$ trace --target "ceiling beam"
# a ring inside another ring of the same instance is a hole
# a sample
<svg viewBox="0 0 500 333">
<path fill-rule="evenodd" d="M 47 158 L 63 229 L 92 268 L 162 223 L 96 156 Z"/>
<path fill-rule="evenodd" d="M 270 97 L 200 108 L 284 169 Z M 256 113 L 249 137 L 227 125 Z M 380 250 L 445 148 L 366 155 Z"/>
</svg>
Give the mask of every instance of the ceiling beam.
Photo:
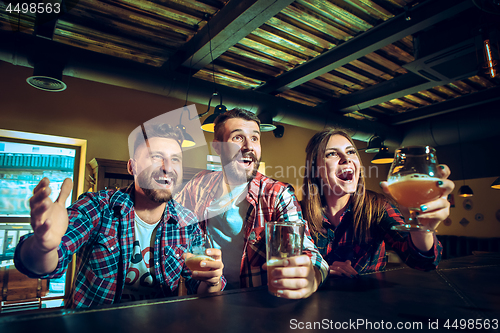
<svg viewBox="0 0 500 333">
<path fill-rule="evenodd" d="M 270 81 L 255 90 L 266 93 L 280 92 L 293 88 L 355 60 L 412 34 L 427 28 L 468 9 L 474 7 L 472 0 L 447 0 L 433 1 L 432 0 L 424 3 L 411 9 L 409 13 L 411 20 L 406 20 L 406 13 L 401 14 L 363 33 L 359 36 L 355 37 L 296 68 L 285 73 Z"/>
<path fill-rule="evenodd" d="M 186 97 L 186 92 L 189 91 L 189 101 L 203 105 L 207 105 L 210 97 L 213 93 L 212 86 L 205 81 L 179 72 L 170 72 L 166 75 L 155 67 L 98 53 L 26 34 L 0 31 L 0 67 L 2 61 L 25 67 L 33 67 L 28 60 L 31 54 L 35 39 L 39 41 L 39 48 L 46 50 L 50 50 L 67 58 L 63 75 L 78 78 L 179 99 L 184 101 Z M 228 109 L 235 108 L 242 108 L 255 113 L 264 110 L 272 110 L 275 117 L 274 121 L 319 131 L 326 126 L 342 126 L 351 131 L 353 139 L 367 141 L 375 132 L 382 133 L 389 133 L 386 142 L 390 145 L 396 146 L 400 144 L 403 136 L 399 131 L 389 127 L 385 124 L 343 116 L 335 113 L 326 114 L 314 107 L 308 106 L 279 97 L 250 90 L 243 90 L 226 86 L 220 85 L 217 90 L 224 98 L 224 104 Z"/>
<path fill-rule="evenodd" d="M 466 108 L 472 107 L 495 101 L 500 100 L 500 87 L 496 87 L 473 93 L 436 104 L 423 107 L 416 110 L 403 113 L 388 117 L 391 125 L 400 125 L 423 119 L 456 111 Z"/>
<path fill-rule="evenodd" d="M 293 2 L 295 0 L 241 0 L 235 1 L 230 1 L 188 42 L 180 49 L 164 64 L 163 69 L 176 70 L 181 66 L 187 67 L 198 70 L 202 68 L 224 53 L 233 46 Z"/>
<path fill-rule="evenodd" d="M 424 90 L 429 89 L 436 86 L 436 82 L 427 80 L 419 75 L 410 72 L 392 79 L 339 98 L 328 101 L 317 107 L 324 110 L 333 111 L 340 113 L 347 113 L 364 109 L 398 98 Z"/>
<path fill-rule="evenodd" d="M 450 79 L 446 81 L 430 81 L 416 74 L 409 72 L 409 73 L 353 93 L 340 98 L 330 100 L 316 107 L 326 112 L 348 113 L 365 109 L 386 102 L 409 95 L 413 94 L 439 86 L 445 85 L 456 81 L 465 79 L 472 76 L 468 74 L 462 77 Z M 493 94 L 499 90 L 488 89 L 494 91 L 491 93 L 484 92 L 482 97 L 487 102 L 497 97 Z M 466 99 L 461 99 L 462 103 L 471 99 L 469 103 L 478 102 L 473 100 L 477 94 L 472 94 L 463 97 L 469 97 Z M 432 111 L 438 114 L 443 110 L 436 108 L 429 108 L 427 116 L 431 116 Z M 442 108 L 449 107 L 459 107 L 460 105 L 447 104 Z M 396 121 L 404 121 L 408 119 L 401 115 L 401 119 Z M 473 105 L 465 105 L 466 108 Z M 394 121 L 390 122 L 395 125 Z"/>
</svg>

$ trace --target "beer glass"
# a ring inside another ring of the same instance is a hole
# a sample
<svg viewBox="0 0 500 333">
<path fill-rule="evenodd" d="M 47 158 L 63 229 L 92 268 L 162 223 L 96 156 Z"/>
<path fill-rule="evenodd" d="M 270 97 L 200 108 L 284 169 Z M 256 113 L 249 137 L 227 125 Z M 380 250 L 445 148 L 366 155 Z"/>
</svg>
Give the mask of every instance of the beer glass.
<svg viewBox="0 0 500 333">
<path fill-rule="evenodd" d="M 185 260 L 186 265 L 189 270 L 194 271 L 207 271 L 211 269 L 209 268 L 200 266 L 201 261 L 214 261 L 213 258 L 205 254 L 207 248 L 213 248 L 213 241 L 210 235 L 204 234 L 202 237 L 202 243 L 197 246 L 190 246 L 190 250 L 193 255 Z"/>
<path fill-rule="evenodd" d="M 392 230 L 405 231 L 411 231 L 434 232 L 435 230 L 419 223 L 416 214 L 422 204 L 438 199 L 442 194 L 444 190 L 440 189 L 436 183 L 440 180 L 437 176 L 438 172 L 438 164 L 435 149 L 429 146 L 410 146 L 398 148 L 395 153 L 395 158 L 391 166 L 388 176 L 388 189 L 393 198 L 401 205 L 407 207 L 410 212 L 410 217 L 406 224 L 392 227 Z"/>
<path fill-rule="evenodd" d="M 302 254 L 303 241 L 304 235 L 305 221 L 301 220 L 296 221 L 276 221 L 266 222 L 265 226 L 266 246 L 266 259 L 267 267 L 268 291 L 273 295 L 279 297 L 277 288 L 271 286 L 272 277 L 272 273 L 276 267 L 283 266 L 283 261 L 290 257 L 299 256 Z"/>
</svg>

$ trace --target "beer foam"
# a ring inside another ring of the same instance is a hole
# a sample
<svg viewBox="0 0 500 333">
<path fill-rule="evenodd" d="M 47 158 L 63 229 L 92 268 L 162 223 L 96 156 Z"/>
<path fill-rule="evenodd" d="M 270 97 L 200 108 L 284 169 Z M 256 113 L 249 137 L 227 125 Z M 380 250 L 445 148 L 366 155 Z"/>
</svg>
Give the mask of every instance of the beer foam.
<svg viewBox="0 0 500 333">
<path fill-rule="evenodd" d="M 427 181 L 425 182 L 432 181 L 439 181 L 440 179 L 436 177 L 431 177 L 430 175 L 426 174 L 407 174 L 409 175 L 400 176 L 396 175 L 396 176 L 389 177 L 388 181 L 388 185 L 390 185 L 397 182 L 412 181 L 412 182 L 419 181 Z"/>
</svg>

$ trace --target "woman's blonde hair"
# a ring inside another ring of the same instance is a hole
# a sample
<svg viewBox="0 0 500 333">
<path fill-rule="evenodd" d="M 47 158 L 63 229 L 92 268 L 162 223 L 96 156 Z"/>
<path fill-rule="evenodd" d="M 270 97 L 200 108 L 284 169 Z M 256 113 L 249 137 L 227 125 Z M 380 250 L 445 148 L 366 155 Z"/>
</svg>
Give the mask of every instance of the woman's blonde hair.
<svg viewBox="0 0 500 333">
<path fill-rule="evenodd" d="M 333 128 L 324 130 L 315 134 L 310 140 L 306 148 L 306 171 L 302 188 L 303 194 L 302 205 L 304 217 L 308 222 L 311 233 L 315 236 L 323 230 L 323 216 L 327 205 L 323 192 L 332 190 L 328 184 L 324 184 L 320 175 L 318 167 L 318 158 L 325 158 L 326 147 L 330 138 L 335 135 L 340 135 L 346 138 L 353 146 L 360 161 L 360 174 L 356 192 L 351 196 L 353 217 L 354 237 L 358 243 L 367 242 L 370 236 L 370 228 L 374 223 L 378 223 L 381 219 L 385 211 L 384 206 L 386 201 L 384 195 L 365 189 L 365 180 L 364 169 L 362 165 L 360 157 L 355 144 L 351 137 L 342 129 Z"/>
</svg>

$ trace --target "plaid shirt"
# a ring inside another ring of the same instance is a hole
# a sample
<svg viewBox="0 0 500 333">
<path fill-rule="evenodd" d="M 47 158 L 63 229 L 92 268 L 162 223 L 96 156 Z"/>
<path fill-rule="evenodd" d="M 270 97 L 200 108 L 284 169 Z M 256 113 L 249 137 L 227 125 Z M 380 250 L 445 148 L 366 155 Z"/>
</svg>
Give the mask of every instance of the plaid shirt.
<svg viewBox="0 0 500 333">
<path fill-rule="evenodd" d="M 352 242 L 354 230 L 353 225 L 353 214 L 351 210 L 352 206 L 347 209 L 342 216 L 339 225 L 335 228 L 324 215 L 323 218 L 323 224 L 324 228 L 323 232 L 314 236 L 318 249 L 330 266 L 335 261 L 343 261 L 350 260 L 353 267 L 358 273 L 366 273 L 386 270 L 385 269 L 387 261 L 386 254 L 386 243 L 397 253 L 404 263 L 413 268 L 426 271 L 435 269 L 441 260 L 442 247 L 434 233 L 434 246 L 430 251 L 423 253 L 413 245 L 410 234 L 397 231 L 391 229 L 392 225 L 404 224 L 404 220 L 400 213 L 395 207 L 386 202 L 385 208 L 386 212 L 379 224 L 373 225 L 370 231 L 371 236 L 367 243 L 355 244 Z M 339 243 L 335 244 L 335 233 L 338 231 L 342 233 L 336 237 Z"/>
<path fill-rule="evenodd" d="M 31 278 L 57 278 L 64 274 L 73 254 L 76 253 L 76 276 L 67 307 L 87 307 L 95 305 L 116 303 L 120 302 L 126 276 L 133 251 L 134 233 L 134 183 L 126 189 L 84 193 L 68 208 L 69 222 L 68 228 L 58 249 L 59 258 L 57 267 L 52 273 L 41 276 L 34 274 L 25 268 L 19 258 L 19 250 L 23 243 L 31 234 L 24 236 L 20 241 L 16 249 L 15 262 L 17 269 Z M 188 293 L 195 294 L 200 281 L 192 279 L 190 274 L 183 267 L 184 261 L 181 256 L 188 251 L 188 244 L 195 246 L 200 244 L 202 231 L 194 214 L 171 199 L 167 204 L 161 222 L 159 223 L 154 244 L 154 276 L 161 286 L 164 296 L 174 296 L 181 275 L 185 277 Z"/>
<path fill-rule="evenodd" d="M 272 179 L 258 173 L 256 177 L 250 182 L 246 199 L 250 205 L 244 221 L 244 244 L 240 272 L 240 284 L 241 288 L 267 285 L 267 271 L 263 270 L 262 266 L 266 261 L 265 226 L 265 222 L 281 219 L 288 221 L 302 219 L 302 214 L 300 206 L 293 192 L 293 188 L 289 185 Z M 191 180 L 177 196 L 176 200 L 193 211 L 203 224 L 207 219 L 207 208 L 215 198 L 217 191 L 223 180 L 223 172 L 201 171 Z M 309 255 L 313 264 L 321 273 L 323 282 L 328 274 L 328 266 L 313 243 L 306 223 L 303 253 Z"/>
</svg>

